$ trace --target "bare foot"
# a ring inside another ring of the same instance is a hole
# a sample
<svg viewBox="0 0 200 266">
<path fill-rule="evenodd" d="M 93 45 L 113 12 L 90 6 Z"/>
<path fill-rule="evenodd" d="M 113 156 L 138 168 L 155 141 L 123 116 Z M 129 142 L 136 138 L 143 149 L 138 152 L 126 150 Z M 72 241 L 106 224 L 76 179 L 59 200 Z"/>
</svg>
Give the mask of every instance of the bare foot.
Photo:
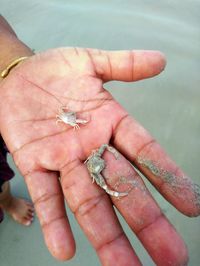
<svg viewBox="0 0 200 266">
<path fill-rule="evenodd" d="M 23 225 L 28 226 L 31 224 L 34 218 L 34 208 L 32 204 L 30 202 L 23 199 L 19 198 L 12 197 L 6 207 L 3 208 L 5 212 L 6 212 L 11 215 L 12 218 L 17 222 Z"/>
</svg>

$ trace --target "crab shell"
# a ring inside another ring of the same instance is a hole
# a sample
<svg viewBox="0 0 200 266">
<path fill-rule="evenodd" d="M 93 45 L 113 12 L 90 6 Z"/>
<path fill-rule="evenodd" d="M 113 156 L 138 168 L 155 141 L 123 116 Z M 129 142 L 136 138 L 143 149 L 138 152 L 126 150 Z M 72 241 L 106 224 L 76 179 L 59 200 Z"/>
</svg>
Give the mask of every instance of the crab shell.
<svg viewBox="0 0 200 266">
<path fill-rule="evenodd" d="M 99 156 L 97 157 L 93 156 L 93 157 L 89 159 L 87 163 L 87 167 L 90 172 L 91 173 L 95 174 L 99 174 L 105 167 L 105 161 L 101 158 Z"/>
<path fill-rule="evenodd" d="M 76 122 L 76 113 L 74 112 L 61 112 L 58 116 L 63 122 L 68 123 L 72 123 Z"/>
</svg>

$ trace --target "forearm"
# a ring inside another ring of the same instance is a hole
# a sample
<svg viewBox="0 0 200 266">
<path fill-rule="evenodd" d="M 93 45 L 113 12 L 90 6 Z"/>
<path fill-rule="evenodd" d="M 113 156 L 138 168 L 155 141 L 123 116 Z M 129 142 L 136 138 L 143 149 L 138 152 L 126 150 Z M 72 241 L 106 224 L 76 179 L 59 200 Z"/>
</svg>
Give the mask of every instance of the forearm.
<svg viewBox="0 0 200 266">
<path fill-rule="evenodd" d="M 33 54 L 32 50 L 21 41 L 18 38 L 14 31 L 5 19 L 0 15 L 0 73 L 14 60 L 17 58 L 24 56 L 29 56 Z"/>
</svg>

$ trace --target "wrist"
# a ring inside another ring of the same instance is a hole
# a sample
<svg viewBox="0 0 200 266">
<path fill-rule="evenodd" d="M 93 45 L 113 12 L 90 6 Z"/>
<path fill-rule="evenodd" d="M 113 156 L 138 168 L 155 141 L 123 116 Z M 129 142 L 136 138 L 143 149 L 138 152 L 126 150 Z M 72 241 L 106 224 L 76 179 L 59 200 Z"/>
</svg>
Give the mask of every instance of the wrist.
<svg viewBox="0 0 200 266">
<path fill-rule="evenodd" d="M 8 65 L 14 61 L 16 59 L 22 57 L 26 57 L 30 56 L 34 54 L 32 50 L 17 38 L 17 36 L 11 33 L 4 33 L 0 32 L 0 73 L 5 69 L 6 69 Z M 2 79 L 0 76 L 0 80 Z"/>
</svg>

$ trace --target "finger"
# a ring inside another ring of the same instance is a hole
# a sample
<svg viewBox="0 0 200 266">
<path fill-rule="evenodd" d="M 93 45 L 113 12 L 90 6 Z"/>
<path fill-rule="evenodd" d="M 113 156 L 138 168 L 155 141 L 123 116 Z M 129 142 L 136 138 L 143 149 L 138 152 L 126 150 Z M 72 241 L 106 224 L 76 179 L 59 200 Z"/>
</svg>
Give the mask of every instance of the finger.
<svg viewBox="0 0 200 266">
<path fill-rule="evenodd" d="M 166 62 L 164 55 L 158 51 L 137 50 L 127 51 L 104 51 L 92 49 L 87 49 L 87 50 L 92 61 L 97 75 L 104 81 L 116 80 L 127 81 L 134 81 L 151 77 L 156 75 L 160 73 L 164 69 Z"/>
<path fill-rule="evenodd" d="M 107 183 L 111 189 L 120 192 L 124 192 L 128 191 L 128 196 L 118 198 L 112 197 L 113 202 L 142 243 L 154 261 L 156 265 L 186 265 L 187 259 L 188 261 L 187 249 L 183 241 L 176 231 L 166 218 L 155 201 L 154 200 L 141 179 L 132 166 L 122 155 L 118 155 L 117 160 L 110 152 L 106 152 L 103 156 L 106 163 L 106 167 L 102 173 L 105 178 Z"/>
<path fill-rule="evenodd" d="M 52 255 L 59 260 L 65 260 L 69 259 L 74 255 L 75 251 L 75 244 L 68 219 L 66 215 L 64 204 L 63 195 L 58 178 L 56 173 L 40 171 L 41 172 L 36 171 L 29 174 L 24 178 L 26 182 L 31 196 L 35 207 L 35 209 L 41 225 L 45 241 L 48 248 Z"/>
<path fill-rule="evenodd" d="M 123 231 L 115 214 L 111 203 L 108 196 L 97 185 L 92 183 L 92 179 L 89 175 L 85 165 L 78 161 L 74 161 L 66 165 L 62 170 L 61 181 L 65 197 L 69 206 L 73 212 L 78 222 L 95 249 L 103 265 L 141 265 L 128 240 Z"/>
<path fill-rule="evenodd" d="M 113 143 L 122 154 L 132 162 L 142 172 L 167 200 L 173 204 L 177 209 L 186 215 L 191 216 L 198 216 L 200 213 L 200 189 L 198 185 L 194 184 L 190 178 L 186 175 L 183 172 L 169 157 L 163 150 L 161 147 L 139 123 L 129 116 L 127 116 L 121 120 L 114 130 L 114 134 Z"/>
</svg>

